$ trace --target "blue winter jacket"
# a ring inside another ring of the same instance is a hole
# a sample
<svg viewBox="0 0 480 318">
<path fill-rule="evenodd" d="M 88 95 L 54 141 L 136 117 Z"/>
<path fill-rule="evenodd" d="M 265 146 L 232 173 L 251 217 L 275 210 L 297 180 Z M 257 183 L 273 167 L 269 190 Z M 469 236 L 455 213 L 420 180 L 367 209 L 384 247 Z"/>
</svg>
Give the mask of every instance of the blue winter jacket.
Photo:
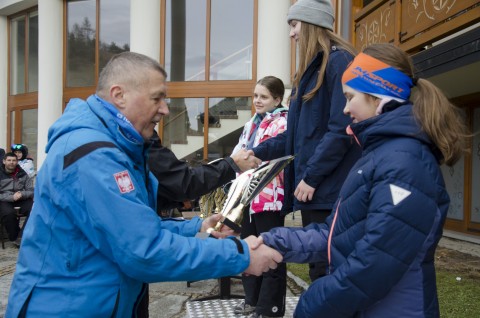
<svg viewBox="0 0 480 318">
<path fill-rule="evenodd" d="M 350 136 L 346 134 L 345 129 L 351 123 L 351 119 L 343 113 L 346 102 L 342 89 L 341 76 L 353 58 L 351 54 L 343 50 L 332 47 L 327 64 L 323 83 L 319 90 L 309 101 L 303 101 L 301 97 L 315 87 L 323 56 L 322 51 L 312 60 L 300 81 L 296 98 L 292 98 L 296 91 L 292 91 L 292 97 L 289 108 L 287 128 L 285 132 L 267 140 L 253 149 L 255 156 L 263 160 L 270 160 L 286 155 L 296 155 L 295 159 L 285 170 L 285 199 L 283 209 L 286 213 L 296 210 L 327 210 L 332 208 L 342 184 L 350 169 L 360 156 L 361 151 Z M 294 198 L 293 193 L 302 179 L 315 190 L 312 200 L 308 202 L 300 202 Z"/>
<path fill-rule="evenodd" d="M 438 163 L 440 157 L 428 137 L 420 130 L 413 117 L 411 105 L 403 105 L 391 111 L 351 126 L 363 149 L 363 155 L 352 169 L 343 185 L 334 211 L 324 224 L 312 224 L 305 228 L 277 228 L 262 235 L 267 244 L 280 250 L 286 262 L 315 262 L 330 259 L 330 274 L 314 281 L 300 298 L 295 313 L 295 317 L 359 317 L 392 318 L 439 317 L 434 264 L 434 253 L 439 240 L 449 204 L 449 199 Z"/>
<path fill-rule="evenodd" d="M 249 263 L 248 245 L 242 241 L 192 238 L 201 228 L 201 220 L 197 218 L 182 222 L 161 220 L 155 212 L 157 182 L 146 166 L 146 154 L 148 147 L 142 143 L 134 143 L 125 138 L 114 118 L 92 95 L 85 101 L 77 99 L 71 101 L 62 117 L 50 128 L 47 149 L 48 155 L 38 174 L 35 189 L 35 203 L 25 230 L 9 297 L 6 317 L 112 317 L 132 317 L 144 283 L 166 281 L 197 280 L 237 274 L 245 270 Z M 104 142 L 104 146 L 91 151 L 92 142 Z"/>
</svg>

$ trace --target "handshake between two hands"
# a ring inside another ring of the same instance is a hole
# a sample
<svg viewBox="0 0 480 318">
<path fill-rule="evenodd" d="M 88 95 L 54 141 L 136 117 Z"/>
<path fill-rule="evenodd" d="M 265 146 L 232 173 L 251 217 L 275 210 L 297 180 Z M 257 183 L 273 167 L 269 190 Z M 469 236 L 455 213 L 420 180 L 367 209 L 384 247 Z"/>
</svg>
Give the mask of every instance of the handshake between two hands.
<svg viewBox="0 0 480 318">
<path fill-rule="evenodd" d="M 230 156 L 234 161 L 235 163 L 242 172 L 245 172 L 246 170 L 258 168 L 262 161 L 256 157 L 255 156 L 253 150 L 248 150 L 242 149 L 233 154 Z"/>
<path fill-rule="evenodd" d="M 275 269 L 278 265 L 278 263 L 282 262 L 283 258 L 279 252 L 264 244 L 261 236 L 257 237 L 252 235 L 244 239 L 249 247 L 250 257 L 250 262 L 249 266 L 245 271 L 246 274 L 250 274 L 252 275 L 259 276 L 271 269 Z"/>
<path fill-rule="evenodd" d="M 279 252 L 264 244 L 261 236 L 257 237 L 252 235 L 244 239 L 248 246 L 249 247 L 250 263 L 248 267 L 245 271 L 246 274 L 259 276 L 271 269 L 275 269 L 283 259 L 282 255 Z M 222 217 L 222 214 L 213 214 L 204 220 L 202 224 L 201 232 L 206 232 L 207 228 L 213 228 Z M 223 226 L 220 232 L 218 231 L 213 231 L 209 234 L 217 238 L 224 238 L 228 236 L 239 235 L 227 226 Z"/>
</svg>

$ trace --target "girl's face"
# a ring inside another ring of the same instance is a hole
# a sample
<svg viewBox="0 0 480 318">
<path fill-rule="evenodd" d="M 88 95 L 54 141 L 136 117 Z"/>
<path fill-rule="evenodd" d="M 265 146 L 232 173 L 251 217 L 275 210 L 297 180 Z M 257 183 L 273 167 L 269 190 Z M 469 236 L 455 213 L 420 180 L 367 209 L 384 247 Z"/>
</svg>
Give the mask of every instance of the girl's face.
<svg viewBox="0 0 480 318">
<path fill-rule="evenodd" d="M 343 85 L 343 91 L 346 98 L 346 104 L 344 110 L 344 114 L 351 117 L 353 123 L 357 123 L 377 115 L 376 112 L 380 99 L 376 99 L 371 96 L 353 89 L 346 85 Z"/>
<path fill-rule="evenodd" d="M 290 25 L 290 29 L 289 36 L 297 42 L 300 36 L 301 25 L 301 21 L 293 20 L 291 20 L 289 24 Z"/>
<path fill-rule="evenodd" d="M 14 153 L 17 157 L 18 160 L 22 160 L 21 159 L 23 155 L 22 151 L 18 150 L 15 150 Z"/>
<path fill-rule="evenodd" d="M 266 112 L 270 112 L 274 110 L 276 106 L 280 105 L 280 98 L 274 98 L 268 89 L 264 85 L 256 84 L 254 91 L 254 96 L 253 101 L 255 109 L 257 114 L 265 114 Z"/>
</svg>

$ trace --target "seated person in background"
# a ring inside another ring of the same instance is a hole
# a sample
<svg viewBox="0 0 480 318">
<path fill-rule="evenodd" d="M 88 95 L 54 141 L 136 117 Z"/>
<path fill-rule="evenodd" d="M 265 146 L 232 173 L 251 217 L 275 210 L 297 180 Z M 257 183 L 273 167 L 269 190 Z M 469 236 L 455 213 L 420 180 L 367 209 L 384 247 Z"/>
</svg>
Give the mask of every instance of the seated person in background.
<svg viewBox="0 0 480 318">
<path fill-rule="evenodd" d="M 4 224 L 7 231 L 9 240 L 19 245 L 20 241 L 19 237 L 20 231 L 19 223 L 14 207 L 20 207 L 20 211 L 28 216 L 33 204 L 33 184 L 32 180 L 23 169 L 19 166 L 17 157 L 13 152 L 5 153 L 2 166 L 0 166 L 0 218 L 4 219 Z M 26 223 L 26 220 L 22 228 L 23 229 Z"/>
<path fill-rule="evenodd" d="M 23 170 L 27 173 L 29 177 L 34 177 L 36 173 L 35 170 L 33 160 L 32 158 L 28 157 L 28 149 L 26 145 L 22 144 L 15 144 L 11 146 L 11 151 L 16 155 L 18 159 L 18 163 Z"/>
</svg>

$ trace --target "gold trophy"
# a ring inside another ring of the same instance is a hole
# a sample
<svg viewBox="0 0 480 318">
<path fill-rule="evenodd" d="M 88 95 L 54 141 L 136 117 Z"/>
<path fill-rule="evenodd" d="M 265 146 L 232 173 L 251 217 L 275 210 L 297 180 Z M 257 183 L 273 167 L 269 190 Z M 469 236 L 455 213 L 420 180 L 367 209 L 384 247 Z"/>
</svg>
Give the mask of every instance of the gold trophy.
<svg viewBox="0 0 480 318">
<path fill-rule="evenodd" d="M 248 170 L 243 173 L 233 181 L 229 189 L 226 200 L 220 213 L 222 214 L 222 218 L 214 228 L 209 228 L 206 233 L 211 233 L 213 230 L 220 231 L 224 224 L 232 229 L 237 233 L 241 233 L 241 229 L 240 225 L 243 217 L 243 210 L 263 189 L 267 184 L 285 168 L 285 166 L 293 160 L 294 156 L 286 156 L 264 163 L 257 168 Z"/>
</svg>

